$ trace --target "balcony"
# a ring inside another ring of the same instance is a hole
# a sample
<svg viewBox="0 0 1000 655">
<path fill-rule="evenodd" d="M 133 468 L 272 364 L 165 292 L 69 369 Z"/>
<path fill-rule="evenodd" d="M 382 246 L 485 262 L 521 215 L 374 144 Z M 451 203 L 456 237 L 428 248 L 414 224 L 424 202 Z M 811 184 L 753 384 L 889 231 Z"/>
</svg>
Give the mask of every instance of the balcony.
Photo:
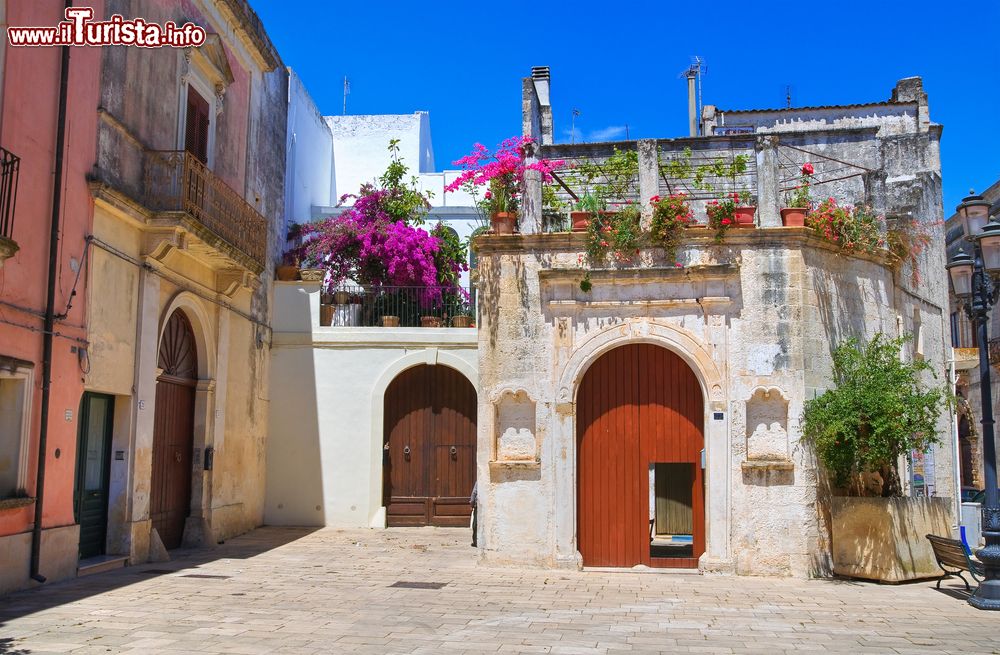
<svg viewBox="0 0 1000 655">
<path fill-rule="evenodd" d="M 138 213 L 143 219 L 144 229 L 162 234 L 163 239 L 174 243 L 205 262 L 215 269 L 245 269 L 257 274 L 263 271 L 267 256 L 268 221 L 236 191 L 227 185 L 193 155 L 184 151 L 163 151 L 145 150 L 125 142 L 121 149 L 106 156 L 107 163 L 97 167 L 92 189 L 94 195 L 134 216 Z"/>
<path fill-rule="evenodd" d="M 20 159 L 6 149 L 0 148 L 0 268 L 4 261 L 14 255 L 19 248 L 13 237 L 14 213 L 18 183 Z"/>
<path fill-rule="evenodd" d="M 340 287 L 332 293 L 322 293 L 320 308 L 320 326 L 343 327 L 427 328 L 458 327 L 468 328 L 474 326 L 474 306 L 468 289 L 449 287 L 390 287 L 368 288 L 350 285 Z"/>
<path fill-rule="evenodd" d="M 266 260 L 267 242 L 267 220 L 239 194 L 217 177 L 197 158 L 185 151 L 147 151 L 144 174 L 145 205 L 155 212 L 182 212 L 194 220 L 196 230 L 203 239 L 214 245 L 234 249 L 250 261 L 255 272 L 262 271 Z"/>
</svg>

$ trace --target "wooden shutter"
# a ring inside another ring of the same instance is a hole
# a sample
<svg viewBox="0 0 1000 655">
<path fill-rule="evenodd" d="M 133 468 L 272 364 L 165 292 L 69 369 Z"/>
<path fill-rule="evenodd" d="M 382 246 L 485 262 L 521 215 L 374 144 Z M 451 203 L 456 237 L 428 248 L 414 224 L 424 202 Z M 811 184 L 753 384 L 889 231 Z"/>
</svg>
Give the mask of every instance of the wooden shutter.
<svg viewBox="0 0 1000 655">
<path fill-rule="evenodd" d="M 187 109 L 185 133 L 185 150 L 191 153 L 203 163 L 207 164 L 210 104 L 189 85 L 187 99 Z"/>
</svg>

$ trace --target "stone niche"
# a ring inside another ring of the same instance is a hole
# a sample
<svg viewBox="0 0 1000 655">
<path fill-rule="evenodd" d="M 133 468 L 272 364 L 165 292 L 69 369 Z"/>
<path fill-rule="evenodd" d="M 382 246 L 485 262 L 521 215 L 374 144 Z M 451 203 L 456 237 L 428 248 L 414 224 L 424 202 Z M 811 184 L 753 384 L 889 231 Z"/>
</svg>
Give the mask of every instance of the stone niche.
<svg viewBox="0 0 1000 655">
<path fill-rule="evenodd" d="M 758 388 L 746 402 L 746 439 L 747 459 L 748 463 L 772 463 L 779 469 L 784 462 L 790 469 L 791 463 L 789 455 L 788 430 L 788 401 L 777 388 Z"/>
<path fill-rule="evenodd" d="M 536 404 L 523 389 L 502 391 L 494 402 L 496 416 L 494 461 L 503 464 L 513 464 L 536 465 L 538 461 L 538 448 L 536 436 Z"/>
</svg>

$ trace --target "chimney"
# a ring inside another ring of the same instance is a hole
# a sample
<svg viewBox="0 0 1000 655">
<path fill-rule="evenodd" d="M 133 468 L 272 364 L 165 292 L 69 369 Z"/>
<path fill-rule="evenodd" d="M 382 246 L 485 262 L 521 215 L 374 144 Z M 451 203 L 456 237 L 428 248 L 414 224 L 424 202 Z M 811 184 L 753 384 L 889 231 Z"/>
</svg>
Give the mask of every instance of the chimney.
<svg viewBox="0 0 1000 655">
<path fill-rule="evenodd" d="M 689 136 L 694 137 L 698 136 L 698 127 L 697 104 L 696 85 L 697 73 L 693 67 L 687 71 L 686 75 L 688 83 L 688 102 L 689 124 Z"/>
<path fill-rule="evenodd" d="M 541 145 L 551 145 L 554 141 L 552 111 L 550 100 L 550 70 L 548 66 L 532 66 L 531 77 L 539 106 L 540 120 Z"/>
</svg>

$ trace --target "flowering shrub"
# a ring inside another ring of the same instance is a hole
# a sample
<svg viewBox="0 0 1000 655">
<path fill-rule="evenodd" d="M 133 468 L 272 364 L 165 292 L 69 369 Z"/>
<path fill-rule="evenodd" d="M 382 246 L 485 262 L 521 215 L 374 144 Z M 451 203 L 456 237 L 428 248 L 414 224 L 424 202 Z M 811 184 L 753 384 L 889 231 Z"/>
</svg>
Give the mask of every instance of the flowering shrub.
<svg viewBox="0 0 1000 655">
<path fill-rule="evenodd" d="M 912 217 L 901 217 L 894 220 L 887 233 L 887 245 L 890 251 L 902 261 L 907 263 L 910 267 L 912 284 L 916 285 L 920 283 L 919 261 L 920 255 L 932 241 L 933 229 L 937 226 L 943 225 L 943 221 L 939 221 L 927 223 Z"/>
<path fill-rule="evenodd" d="M 799 183 L 790 194 L 786 195 L 786 206 L 790 208 L 802 208 L 809 209 L 812 205 L 812 200 L 810 194 L 810 187 L 814 173 L 814 168 L 812 164 L 808 162 L 802 166 Z"/>
<path fill-rule="evenodd" d="M 396 156 L 396 143 L 390 142 L 390 150 L 394 155 L 388 171 L 379 180 L 383 188 L 366 183 L 357 196 L 345 195 L 341 201 L 354 197 L 355 203 L 340 214 L 303 226 L 301 233 L 303 244 L 296 249 L 296 254 L 311 265 L 327 269 L 327 284 L 331 289 L 348 279 L 367 286 L 407 286 L 424 287 L 420 298 L 422 305 L 440 301 L 443 290 L 453 289 L 457 292 L 460 272 L 467 270 L 465 246 L 454 233 L 439 223 L 430 232 L 418 226 L 428 203 L 426 197 L 404 183 L 407 168 Z"/>
<path fill-rule="evenodd" d="M 641 232 L 639 207 L 632 203 L 627 203 L 620 211 L 612 213 L 601 212 L 593 216 L 588 226 L 586 257 L 594 264 L 603 262 L 610 252 L 617 263 L 629 263 L 639 251 L 638 244 Z"/>
<path fill-rule="evenodd" d="M 870 206 L 862 205 L 851 207 L 839 206 L 835 199 L 831 197 L 821 203 L 805 217 L 805 224 L 826 240 L 848 252 L 863 252 L 872 254 L 883 248 L 886 243 L 880 228 L 884 220 L 873 213 Z"/>
<path fill-rule="evenodd" d="M 708 226 L 715 230 L 714 240 L 717 244 L 723 240 L 727 231 L 735 222 L 735 210 L 740 199 L 740 193 L 733 193 L 726 196 L 721 200 L 714 200 L 707 203 L 706 210 L 708 217 Z"/>
<path fill-rule="evenodd" d="M 664 248 L 667 258 L 676 262 L 676 249 L 680 241 L 680 234 L 682 229 L 693 222 L 693 213 L 688 204 L 685 194 L 675 194 L 664 198 L 653 196 L 650 200 L 653 211 L 650 234 L 654 241 Z"/>
<path fill-rule="evenodd" d="M 475 144 L 472 153 L 453 162 L 464 170 L 452 183 L 445 187 L 445 193 L 463 189 L 476 197 L 476 187 L 486 186 L 483 200 L 477 200 L 477 205 L 482 213 L 487 216 L 503 212 L 516 213 L 524 190 L 524 173 L 530 169 L 541 172 L 543 184 L 552 181 L 551 171 L 564 162 L 539 159 L 531 163 L 525 163 L 525 149 L 532 141 L 530 137 L 512 137 L 503 141 L 494 153 L 481 144 Z"/>
</svg>

